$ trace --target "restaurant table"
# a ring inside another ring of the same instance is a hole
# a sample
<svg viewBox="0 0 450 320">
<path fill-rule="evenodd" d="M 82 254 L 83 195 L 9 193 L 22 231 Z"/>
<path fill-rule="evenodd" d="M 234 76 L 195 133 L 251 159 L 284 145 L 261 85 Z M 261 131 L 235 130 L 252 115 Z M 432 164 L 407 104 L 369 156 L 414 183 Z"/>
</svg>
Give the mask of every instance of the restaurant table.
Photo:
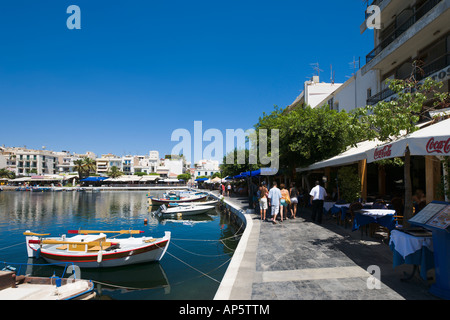
<svg viewBox="0 0 450 320">
<path fill-rule="evenodd" d="M 331 207 L 330 212 L 332 216 L 333 216 L 340 213 L 341 220 L 343 221 L 345 220 L 345 216 L 350 206 L 350 203 L 338 204 L 336 203 Z"/>
<path fill-rule="evenodd" d="M 389 245 L 393 253 L 393 268 L 403 264 L 409 264 L 414 266 L 412 274 L 407 278 L 401 280 L 408 280 L 412 278 L 417 270 L 420 266 L 420 275 L 423 280 L 427 281 L 427 272 L 435 267 L 434 260 L 433 243 L 432 236 L 416 236 L 397 230 L 392 230 Z"/>
<path fill-rule="evenodd" d="M 354 218 L 352 231 L 358 230 L 362 226 L 372 223 L 376 223 L 387 228 L 390 231 L 394 229 L 396 224 L 394 218 L 395 210 L 387 209 L 364 209 L 355 211 L 355 216 Z"/>
</svg>

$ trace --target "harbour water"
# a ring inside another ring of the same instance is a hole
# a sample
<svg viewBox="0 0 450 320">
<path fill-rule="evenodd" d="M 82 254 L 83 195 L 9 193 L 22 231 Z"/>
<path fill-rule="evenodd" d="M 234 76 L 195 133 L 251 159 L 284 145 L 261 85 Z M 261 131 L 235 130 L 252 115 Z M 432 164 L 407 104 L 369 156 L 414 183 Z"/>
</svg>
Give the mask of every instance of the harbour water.
<svg viewBox="0 0 450 320">
<path fill-rule="evenodd" d="M 213 298 L 239 241 L 240 227 L 232 224 L 229 217 L 216 209 L 211 210 L 207 214 L 180 219 L 159 219 L 153 216 L 147 205 L 146 192 L 135 191 L 129 192 L 19 192 L 0 192 L 0 261 L 31 263 L 47 263 L 41 259 L 28 259 L 23 234 L 26 230 L 58 236 L 72 229 L 109 230 L 131 229 L 144 231 L 144 236 L 162 237 L 165 231 L 171 231 L 172 239 L 167 253 L 159 263 L 150 263 L 116 268 L 96 269 L 81 269 L 81 278 L 94 280 L 98 299 L 149 299 L 160 300 L 171 299 L 208 300 Z M 159 195 L 162 191 L 153 191 L 151 195 Z"/>
</svg>

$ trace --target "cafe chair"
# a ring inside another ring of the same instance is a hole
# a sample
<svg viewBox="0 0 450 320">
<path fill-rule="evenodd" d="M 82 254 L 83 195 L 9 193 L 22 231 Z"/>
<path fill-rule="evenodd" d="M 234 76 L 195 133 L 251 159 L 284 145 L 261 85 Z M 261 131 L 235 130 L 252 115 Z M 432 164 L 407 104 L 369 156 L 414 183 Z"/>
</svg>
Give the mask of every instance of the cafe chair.
<svg viewBox="0 0 450 320">
<path fill-rule="evenodd" d="M 383 200 L 379 200 L 375 202 L 374 202 L 372 206 L 372 209 L 387 209 L 387 205 L 385 201 Z"/>
<path fill-rule="evenodd" d="M 357 211 L 363 209 L 363 205 L 359 202 L 355 202 L 350 205 L 350 206 L 347 214 L 345 218 L 344 223 L 345 229 L 347 226 L 347 222 L 351 222 L 350 223 L 351 228 L 353 225 L 355 215 L 355 211 Z"/>
<path fill-rule="evenodd" d="M 403 201 L 404 200 L 399 197 L 396 197 L 391 200 L 391 202 L 392 206 L 395 211 L 394 220 L 396 223 L 396 227 L 402 228 L 403 222 L 404 206 Z"/>
</svg>

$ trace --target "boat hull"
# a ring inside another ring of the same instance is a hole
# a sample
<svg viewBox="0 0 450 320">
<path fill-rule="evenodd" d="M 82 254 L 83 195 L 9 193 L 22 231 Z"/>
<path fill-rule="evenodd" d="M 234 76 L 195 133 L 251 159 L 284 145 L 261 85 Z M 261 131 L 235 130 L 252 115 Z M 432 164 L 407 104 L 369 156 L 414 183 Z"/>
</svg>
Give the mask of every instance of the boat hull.
<svg viewBox="0 0 450 320">
<path fill-rule="evenodd" d="M 149 204 L 153 205 L 154 206 L 159 206 L 163 204 L 178 203 L 186 203 L 197 202 L 205 200 L 207 197 L 208 196 L 204 196 L 200 197 L 191 199 L 187 198 L 188 199 L 173 200 L 169 199 L 151 198 L 149 198 Z"/>
<path fill-rule="evenodd" d="M 186 216 L 190 216 L 203 214 L 214 208 L 214 206 L 199 206 L 195 208 L 191 208 L 183 206 L 182 206 L 171 208 L 167 209 L 161 208 L 157 211 L 157 214 L 161 217 L 167 217 Z"/>
</svg>

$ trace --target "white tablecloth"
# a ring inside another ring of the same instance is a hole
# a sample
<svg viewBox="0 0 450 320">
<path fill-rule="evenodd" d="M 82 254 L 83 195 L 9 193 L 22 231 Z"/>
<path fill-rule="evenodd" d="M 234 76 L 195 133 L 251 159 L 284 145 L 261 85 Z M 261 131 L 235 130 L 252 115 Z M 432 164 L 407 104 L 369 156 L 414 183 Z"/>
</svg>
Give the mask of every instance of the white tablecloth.
<svg viewBox="0 0 450 320">
<path fill-rule="evenodd" d="M 363 209 L 356 212 L 358 212 L 358 213 L 369 216 L 378 217 L 382 217 L 388 215 L 394 215 L 396 211 L 395 210 L 385 209 Z"/>
<path fill-rule="evenodd" d="M 421 250 L 424 245 L 431 251 L 433 251 L 433 246 L 432 237 L 418 237 L 396 230 L 391 231 L 390 244 L 394 243 L 396 251 L 405 259 L 409 255 L 416 252 L 416 251 Z"/>
<path fill-rule="evenodd" d="M 332 208 L 335 203 L 336 202 L 325 201 L 324 204 L 324 208 L 327 213 L 331 208 Z"/>
<path fill-rule="evenodd" d="M 334 206 L 339 208 L 344 207 L 349 208 L 350 207 L 350 203 L 346 204 L 334 204 Z"/>
</svg>

